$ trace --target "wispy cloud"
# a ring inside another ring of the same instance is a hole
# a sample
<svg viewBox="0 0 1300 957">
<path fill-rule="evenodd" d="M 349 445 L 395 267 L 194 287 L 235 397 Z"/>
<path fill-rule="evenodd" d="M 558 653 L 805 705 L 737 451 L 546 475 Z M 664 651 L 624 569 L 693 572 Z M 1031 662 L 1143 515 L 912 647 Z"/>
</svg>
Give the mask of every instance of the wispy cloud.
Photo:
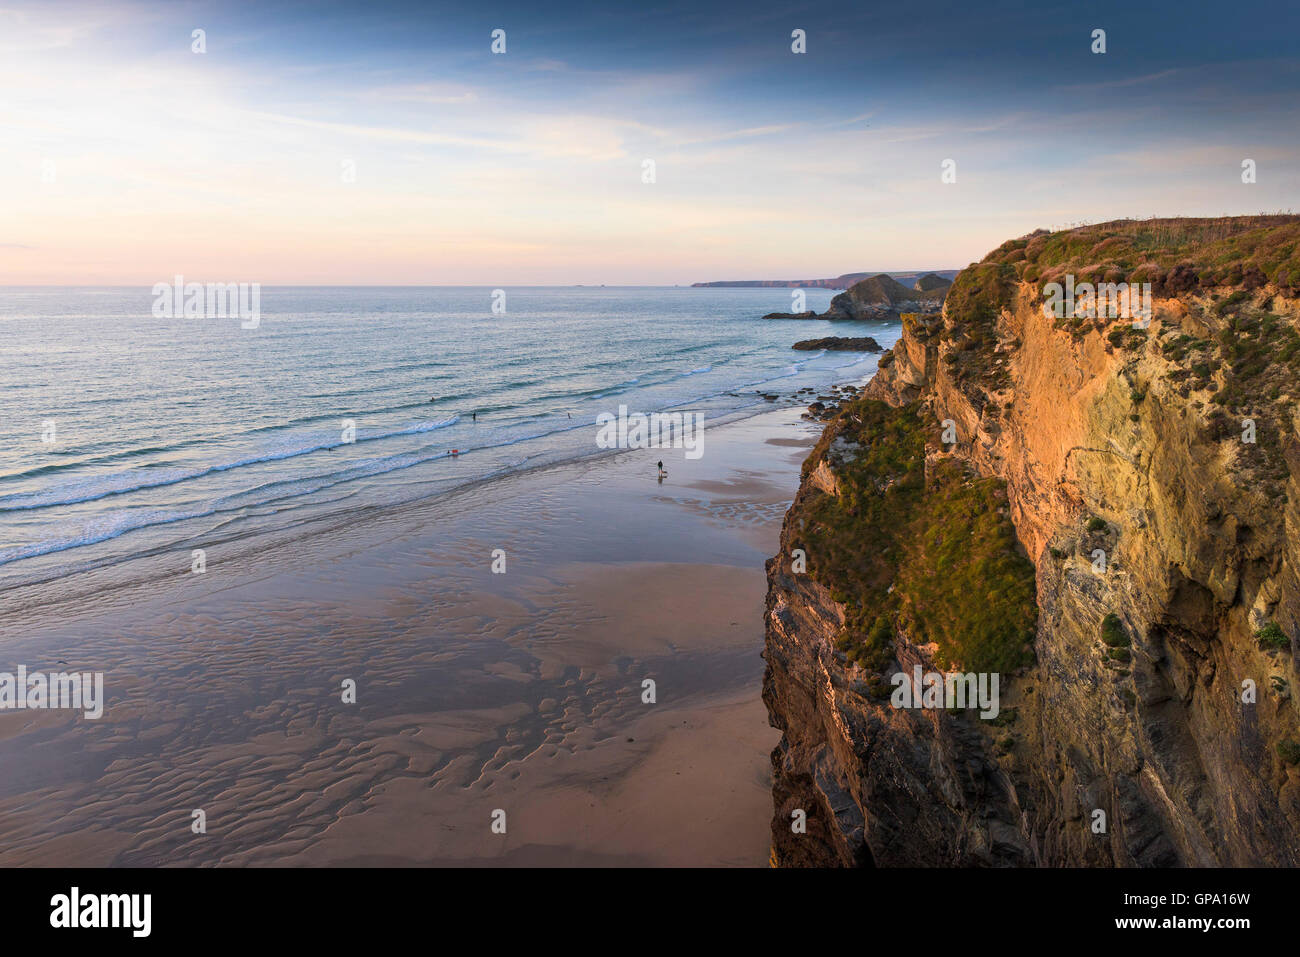
<svg viewBox="0 0 1300 957">
<path fill-rule="evenodd" d="M 37 8 L 19 9 L 12 7 L 0 8 L 0 53 L 48 53 L 75 47 L 102 30 L 114 18 L 105 10 L 91 7 L 61 8 L 52 6 L 44 9 Z"/>
<path fill-rule="evenodd" d="M 875 110 L 870 112 L 860 113 L 847 119 L 834 121 L 826 125 L 830 127 L 839 127 L 856 125 L 876 116 Z"/>
<path fill-rule="evenodd" d="M 247 111 L 243 114 L 249 119 L 322 131 L 342 137 L 453 147 L 471 151 L 543 157 L 578 157 L 594 160 L 618 159 L 627 155 L 619 130 L 630 128 L 645 129 L 638 124 L 572 115 L 520 119 L 520 127 L 495 137 L 410 129 L 368 126 L 253 111 Z"/>
<path fill-rule="evenodd" d="M 1186 68 L 1171 68 L 1151 73 L 1105 81 L 1061 85 L 1056 88 L 1063 92 L 1076 93 L 1087 91 L 1097 91 L 1110 89 L 1125 88 L 1152 83 L 1189 72 Z"/>
<path fill-rule="evenodd" d="M 960 265 L 1039 224 L 1166 211 L 1251 211 L 1289 206 L 1300 184 L 1300 134 L 1293 121 L 1300 70 L 1276 9 L 1221 24 L 1210 39 L 1170 1 L 1160 31 L 1136 53 L 1113 30 L 1109 55 L 1089 55 L 1086 30 L 1058 12 L 1036 14 L 1010 2 L 983 16 L 952 3 L 937 17 L 917 18 L 817 0 L 737 14 L 708 6 L 515 9 L 510 14 L 509 54 L 494 57 L 479 17 L 402 5 L 291 7 L 116 0 L 105 6 L 0 1 L 0 233 L 23 241 L 0 244 L 0 282 L 150 282 L 179 270 L 281 282 L 483 282 L 536 281 L 679 282 L 728 275 L 817 275 L 901 265 Z M 1259 161 L 1259 182 L 1246 187 L 1235 172 L 1242 156 Z M 808 54 L 789 51 L 791 25 L 808 28 Z M 208 29 L 208 54 L 190 53 L 190 30 Z M 956 160 L 957 182 L 942 183 L 940 163 Z M 656 182 L 642 180 L 645 159 L 656 161 Z"/>
<path fill-rule="evenodd" d="M 479 95 L 475 90 L 454 84 L 422 83 L 395 84 L 364 89 L 357 94 L 359 98 L 374 99 L 399 102 L 449 105 L 462 104 L 472 104 L 479 101 Z"/>
<path fill-rule="evenodd" d="M 798 128 L 799 124 L 775 124 L 709 134 L 704 134 L 683 138 L 678 141 L 679 145 L 692 145 L 716 143 L 770 136 L 784 133 Z"/>
</svg>

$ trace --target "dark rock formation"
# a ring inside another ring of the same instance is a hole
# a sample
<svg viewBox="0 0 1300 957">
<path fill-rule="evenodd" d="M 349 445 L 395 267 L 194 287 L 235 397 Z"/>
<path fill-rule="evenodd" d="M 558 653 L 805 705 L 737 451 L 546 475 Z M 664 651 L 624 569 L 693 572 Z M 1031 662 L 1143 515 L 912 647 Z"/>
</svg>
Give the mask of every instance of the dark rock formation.
<svg viewBox="0 0 1300 957">
<path fill-rule="evenodd" d="M 952 284 L 952 280 L 945 278 L 934 273 L 928 273 L 916 280 L 915 287 L 918 291 L 931 292 L 945 292 Z"/>
<path fill-rule="evenodd" d="M 824 319 L 870 319 L 895 318 L 904 312 L 919 312 L 934 308 L 942 303 L 946 287 L 928 291 L 911 289 L 897 282 L 887 275 L 881 274 L 855 284 L 846 291 L 834 297 Z"/>
<path fill-rule="evenodd" d="M 933 311 L 941 305 L 949 285 L 931 286 L 929 290 L 910 289 L 884 273 L 855 283 L 846 291 L 835 296 L 826 313 L 820 315 L 810 311 L 795 314 L 787 313 L 768 313 L 763 319 L 896 320 L 903 314 Z"/>
<path fill-rule="evenodd" d="M 818 339 L 800 340 L 791 347 L 796 350 L 807 351 L 823 350 L 848 351 L 881 352 L 881 347 L 873 337 L 826 337 Z"/>
</svg>

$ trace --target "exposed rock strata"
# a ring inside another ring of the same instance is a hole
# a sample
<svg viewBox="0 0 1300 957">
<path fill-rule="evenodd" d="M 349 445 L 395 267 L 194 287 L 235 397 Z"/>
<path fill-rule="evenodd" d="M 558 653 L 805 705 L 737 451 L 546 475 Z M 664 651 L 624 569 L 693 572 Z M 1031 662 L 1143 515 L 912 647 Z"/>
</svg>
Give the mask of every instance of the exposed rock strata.
<svg viewBox="0 0 1300 957">
<path fill-rule="evenodd" d="M 1062 321 L 1042 314 L 1043 260 L 1026 256 L 1043 242 L 1026 236 L 963 273 L 948 295 L 942 319 L 911 320 L 866 393 L 896 406 L 917 402 L 934 423 L 955 425 L 955 447 L 932 442 L 925 454 L 958 460 L 973 473 L 1005 481 L 1009 520 L 1035 570 L 1038 616 L 1033 665 L 1005 678 L 1000 696 L 1005 722 L 995 725 L 962 713 L 895 709 L 868 686 L 870 675 L 835 647 L 846 623 L 845 608 L 814 575 L 794 572 L 791 554 L 802 540 L 798 523 L 817 496 L 844 494 L 836 465 L 853 452 L 825 439 L 815 451 L 768 572 L 765 702 L 782 739 L 774 753 L 773 861 L 780 865 L 1238 866 L 1300 864 L 1300 736 L 1293 651 L 1300 626 L 1300 409 L 1295 400 L 1300 273 L 1239 266 L 1217 259 L 1154 268 L 1154 316 L 1146 330 L 1124 320 Z M 932 649 L 899 632 L 882 675 L 932 664 Z M 1101 638 L 1106 616 L 1116 615 L 1128 646 L 1110 647 Z M 1291 640 L 1269 648 L 1257 634 L 1270 623 Z M 1265 240 L 1226 221 L 1248 250 Z M 793 810 L 807 811 L 807 834 L 791 832 Z M 1241 441 L 1247 418 L 1259 429 L 1256 444 Z M 1256 703 L 1242 703 L 1247 678 L 1258 687 Z M 980 604 L 987 596 L 963 593 L 951 601 Z M 1098 809 L 1107 815 L 1104 834 L 1091 827 Z M 829 439 L 851 407 L 828 425 Z"/>
</svg>

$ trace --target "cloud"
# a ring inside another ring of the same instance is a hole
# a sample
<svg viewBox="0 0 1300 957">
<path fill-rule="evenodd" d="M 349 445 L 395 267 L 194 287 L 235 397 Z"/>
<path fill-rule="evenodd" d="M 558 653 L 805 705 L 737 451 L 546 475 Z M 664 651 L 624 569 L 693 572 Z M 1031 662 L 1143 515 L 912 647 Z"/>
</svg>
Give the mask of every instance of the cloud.
<svg viewBox="0 0 1300 957">
<path fill-rule="evenodd" d="M 506 57 L 489 57 L 485 35 L 403 27 L 402 14 L 384 6 L 303 25 L 310 37 L 282 27 L 274 9 L 113 1 L 112 6 L 36 6 L 0 11 L 0 67 L 0 202 L 7 249 L 40 252 L 0 256 L 0 281 L 142 281 L 185 261 L 217 274 L 260 274 L 263 280 L 472 282 L 494 272 L 546 282 L 570 275 L 607 282 L 709 279 L 726 273 L 830 275 L 866 265 L 961 264 L 1042 222 L 1247 201 L 1259 209 L 1292 202 L 1297 135 L 1293 122 L 1296 65 L 1282 58 L 1188 65 L 1145 51 L 1139 60 L 1097 59 L 1145 73 L 1051 88 L 1051 78 L 1088 76 L 1064 62 L 1059 73 L 1034 72 L 1050 33 L 1026 20 L 1020 47 L 994 63 L 961 27 L 915 17 L 859 37 L 857 20 L 818 34 L 807 58 L 790 55 L 781 31 L 691 9 L 676 15 L 610 9 L 583 32 L 548 10 L 544 33 L 519 27 Z M 209 54 L 189 53 L 191 20 L 209 26 Z M 1242 187 L 1236 166 L 1247 155 L 1260 162 L 1260 184 Z M 950 156 L 959 161 L 959 182 L 942 186 L 939 163 Z M 658 182 L 641 183 L 641 159 L 657 162 Z M 919 42 L 904 49 L 891 39 L 910 24 Z M 45 159 L 57 162 L 58 183 L 39 183 Z M 355 160 L 356 182 L 341 183 L 341 162 Z M 859 49 L 864 41 L 896 60 L 882 60 Z M 653 43 L 659 28 L 672 32 L 672 43 Z"/>
<path fill-rule="evenodd" d="M 694 136 L 682 138 L 676 138 L 676 143 L 682 146 L 716 143 L 774 135 L 798 128 L 799 124 L 776 124 L 708 134 L 698 134 Z"/>
<path fill-rule="evenodd" d="M 44 53 L 76 47 L 105 27 L 112 20 L 104 12 L 92 6 L 70 10 L 65 7 L 27 10 L 0 7 L 0 53 Z"/>
<path fill-rule="evenodd" d="M 448 105 L 477 103 L 480 97 L 475 90 L 451 84 L 425 83 L 412 83 L 372 87 L 360 92 L 358 97 L 379 99 L 397 102 L 407 102 Z"/>
<path fill-rule="evenodd" d="M 1186 69 L 1172 68 L 1153 73 L 1114 80 L 1090 83 L 1060 85 L 1055 88 L 1063 92 L 1080 92 L 1129 87 L 1155 82 L 1173 76 L 1185 73 Z"/>
<path fill-rule="evenodd" d="M 869 112 L 861 113 L 848 119 L 837 121 L 827 124 L 828 127 L 835 127 L 850 126 L 862 122 L 875 116 L 877 111 L 871 111 Z"/>
<path fill-rule="evenodd" d="M 342 137 L 440 146 L 502 154 L 580 158 L 598 161 L 619 159 L 628 156 L 620 130 L 628 129 L 650 130 L 640 124 L 578 115 L 515 117 L 512 121 L 493 124 L 508 130 L 521 129 L 521 133 L 506 133 L 494 136 L 375 126 L 321 120 L 257 111 L 243 111 L 247 118 L 269 123 L 317 130 Z"/>
</svg>

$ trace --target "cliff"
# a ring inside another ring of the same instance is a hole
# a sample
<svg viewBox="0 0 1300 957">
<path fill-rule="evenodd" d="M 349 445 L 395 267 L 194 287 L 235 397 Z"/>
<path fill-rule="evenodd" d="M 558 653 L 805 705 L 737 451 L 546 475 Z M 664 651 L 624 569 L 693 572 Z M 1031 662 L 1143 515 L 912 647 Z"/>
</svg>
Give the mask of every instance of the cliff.
<svg viewBox="0 0 1300 957">
<path fill-rule="evenodd" d="M 959 274 L 938 317 L 912 317 L 862 397 L 843 406 L 811 455 L 768 573 L 765 702 L 783 740 L 774 750 L 773 862 L 779 865 L 1048 866 L 1295 865 L 1300 862 L 1300 715 L 1293 692 L 1295 637 L 1300 632 L 1299 509 L 1300 216 L 1111 223 L 1013 240 Z M 967 707 L 897 707 L 890 694 L 918 664 L 925 672 L 996 674 L 1000 701 L 994 717 Z M 1150 320 L 1043 314 L 1048 283 L 1149 283 Z M 791 825 L 804 811 L 806 833 Z"/>
</svg>

